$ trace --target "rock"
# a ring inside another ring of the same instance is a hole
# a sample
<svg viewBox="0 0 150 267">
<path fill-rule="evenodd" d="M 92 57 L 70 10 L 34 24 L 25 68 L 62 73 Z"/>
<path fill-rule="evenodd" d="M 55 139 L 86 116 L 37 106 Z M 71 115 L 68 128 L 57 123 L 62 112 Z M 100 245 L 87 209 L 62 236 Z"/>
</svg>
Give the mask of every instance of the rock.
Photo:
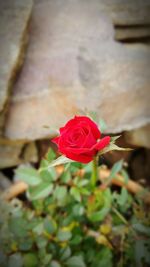
<svg viewBox="0 0 150 267">
<path fill-rule="evenodd" d="M 113 0 L 110 5 L 109 8 L 110 8 L 112 12 L 112 16 L 113 22 L 115 25 L 123 26 L 139 25 L 150 25 L 150 1 L 148 0 L 125 0 L 127 1 L 121 0 Z"/>
<path fill-rule="evenodd" d="M 25 162 L 32 162 L 34 163 L 38 161 L 38 156 L 37 149 L 34 143 L 30 143 L 28 144 L 21 142 L 15 142 L 3 139 L 1 139 L 0 142 L 0 169 L 2 169 L 12 167 Z"/>
<path fill-rule="evenodd" d="M 141 148 L 133 151 L 132 156 L 129 163 L 130 169 L 130 175 L 131 179 L 132 179 L 144 184 L 146 190 L 146 187 L 150 186 L 150 178 L 149 180 L 150 174 L 150 151 L 149 149 Z"/>
<path fill-rule="evenodd" d="M 122 41 L 127 40 L 137 40 L 138 38 L 139 42 L 141 38 L 141 42 L 144 38 L 146 38 L 150 37 L 150 26 L 139 26 L 137 27 L 116 27 L 115 30 L 115 39 L 117 40 L 121 40 L 119 41 L 124 40 Z"/>
<path fill-rule="evenodd" d="M 125 138 L 128 143 L 133 145 L 141 147 L 150 148 L 150 124 L 148 125 L 147 125 L 143 127 L 129 131 L 125 133 Z"/>
<path fill-rule="evenodd" d="M 12 183 L 11 182 L 1 171 L 0 173 L 0 191 L 6 190 L 6 189 L 10 187 Z"/>
<path fill-rule="evenodd" d="M 108 10 L 104 1 L 102 7 L 99 0 L 90 1 L 90 0 L 75 1 L 63 0 L 50 1 L 44 0 L 36 0 L 31 21 L 30 40 L 25 62 L 19 77 L 15 86 L 5 130 L 5 135 L 11 139 L 26 139 L 31 140 L 43 138 L 54 135 L 54 130 L 63 125 L 66 121 L 79 112 L 87 111 L 96 111 L 99 117 L 103 118 L 106 122 L 108 126 L 107 132 L 115 133 L 125 130 L 130 130 L 143 125 L 150 121 L 150 111 L 149 107 L 150 99 L 149 89 L 150 81 L 150 70 L 149 66 L 150 52 L 150 46 L 145 44 L 122 44 L 114 40 L 114 30 Z M 49 128 L 44 127 L 46 124 Z"/>
<path fill-rule="evenodd" d="M 0 127 L 1 133 L 3 127 L 8 104 L 9 100 L 9 95 L 11 94 L 12 86 L 16 77 L 16 73 L 17 73 L 22 63 L 25 47 L 27 40 L 27 32 L 28 24 L 32 7 L 32 0 L 21 1 L 19 0 L 1 0 L 0 3 L 0 67 L 1 65 L 0 74 Z"/>
<path fill-rule="evenodd" d="M 30 142 L 32 143 L 27 144 L 24 149 L 22 155 L 22 161 L 24 162 L 28 162 L 37 163 L 38 161 L 38 153 L 37 148 L 35 142 Z"/>
</svg>

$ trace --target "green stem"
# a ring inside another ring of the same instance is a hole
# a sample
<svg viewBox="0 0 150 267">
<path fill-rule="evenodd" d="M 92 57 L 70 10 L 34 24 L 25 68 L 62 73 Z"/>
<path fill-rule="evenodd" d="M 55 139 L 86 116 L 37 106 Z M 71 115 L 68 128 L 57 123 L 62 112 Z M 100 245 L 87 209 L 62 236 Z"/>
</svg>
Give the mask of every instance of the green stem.
<svg viewBox="0 0 150 267">
<path fill-rule="evenodd" d="M 128 225 L 128 222 L 116 208 L 112 208 L 112 210 L 120 219 L 124 224 Z"/>
<path fill-rule="evenodd" d="M 91 184 L 93 188 L 95 188 L 98 177 L 97 164 L 97 159 L 95 156 L 92 163 L 92 169 Z"/>
</svg>

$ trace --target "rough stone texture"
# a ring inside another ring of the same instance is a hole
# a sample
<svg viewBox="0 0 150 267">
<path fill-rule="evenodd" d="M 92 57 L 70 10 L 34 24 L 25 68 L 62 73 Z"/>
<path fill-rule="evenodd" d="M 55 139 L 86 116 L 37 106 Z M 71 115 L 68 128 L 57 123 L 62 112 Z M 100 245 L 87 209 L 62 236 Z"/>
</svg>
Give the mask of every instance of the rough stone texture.
<svg viewBox="0 0 150 267">
<path fill-rule="evenodd" d="M 139 26 L 137 27 L 116 27 L 115 30 L 115 39 L 118 40 L 139 40 L 139 42 L 141 38 L 141 42 L 145 37 L 145 39 L 149 37 L 150 37 L 150 26 Z"/>
<path fill-rule="evenodd" d="M 32 162 L 34 163 L 38 161 L 38 154 L 37 149 L 34 143 L 25 144 L 21 142 L 17 142 L 9 141 L 5 139 L 1 139 L 0 142 L 0 169 L 16 166 L 17 165 L 26 162 Z"/>
<path fill-rule="evenodd" d="M 110 0 L 108 8 L 112 11 L 112 15 L 113 23 L 116 25 L 124 26 L 129 25 L 149 25 L 150 23 L 150 1 L 148 0 L 125 0 Z"/>
<path fill-rule="evenodd" d="M 133 130 L 125 133 L 125 137 L 127 142 L 130 144 L 137 146 L 146 147 L 146 148 L 150 148 L 150 124 L 148 125 L 147 125 L 138 129 Z"/>
<path fill-rule="evenodd" d="M 133 44 L 127 45 L 114 41 L 114 30 L 110 15 L 111 1 L 107 7 L 107 0 L 102 6 L 100 0 L 77 0 L 75 1 L 63 0 L 50 1 L 46 0 L 36 0 L 33 12 L 30 34 L 30 41 L 24 66 L 15 87 L 6 127 L 5 135 L 12 139 L 37 139 L 47 137 L 54 134 L 54 129 L 59 127 L 72 116 L 80 111 L 97 111 L 99 116 L 105 120 L 108 126 L 107 132 L 119 132 L 123 130 L 130 130 L 145 124 L 150 121 L 150 111 L 149 107 L 150 99 L 149 89 L 150 85 L 150 45 Z M 45 128 L 44 125 L 48 125 L 51 128 Z"/>
<path fill-rule="evenodd" d="M 21 1 L 19 0 L 1 0 L 0 3 L 0 67 L 1 65 L 0 72 L 0 128 L 1 130 L 4 124 L 5 114 L 7 110 L 8 99 L 12 86 L 14 80 L 16 76 L 16 73 L 20 67 L 23 57 L 25 45 L 27 41 L 27 27 L 32 7 L 32 0 Z"/>
</svg>

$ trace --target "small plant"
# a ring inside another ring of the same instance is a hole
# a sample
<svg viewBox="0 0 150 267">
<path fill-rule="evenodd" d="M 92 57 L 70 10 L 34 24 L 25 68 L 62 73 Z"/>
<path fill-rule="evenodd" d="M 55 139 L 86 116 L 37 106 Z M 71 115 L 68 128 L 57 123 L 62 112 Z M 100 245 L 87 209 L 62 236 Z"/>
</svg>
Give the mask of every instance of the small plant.
<svg viewBox="0 0 150 267">
<path fill-rule="evenodd" d="M 57 158 L 55 153 L 51 148 L 48 152 L 46 156 L 42 161 L 38 170 L 30 166 L 20 166 L 15 173 L 16 179 L 22 180 L 28 184 L 28 189 L 26 193 L 27 201 L 23 202 L 17 199 L 13 199 L 9 204 L 4 202 L 1 206 L 0 231 L 1 236 L 0 243 L 0 266 L 5 267 L 111 267 L 148 267 L 150 262 L 150 217 L 147 206 L 144 203 L 138 196 L 133 197 L 125 187 L 115 190 L 111 189 L 111 184 L 112 178 L 116 177 L 118 173 L 122 174 L 126 183 L 128 183 L 128 174 L 124 168 L 122 160 L 116 163 L 113 167 L 108 178 L 104 180 L 100 178 L 99 174 L 102 167 L 98 166 L 98 157 L 108 151 L 115 149 L 122 149 L 115 145 L 116 138 L 105 137 L 101 139 L 100 132 L 96 124 L 90 119 L 84 116 L 79 116 L 68 122 L 64 127 L 60 129 L 60 136 L 54 139 L 58 146 L 59 150 L 63 155 Z"/>
</svg>

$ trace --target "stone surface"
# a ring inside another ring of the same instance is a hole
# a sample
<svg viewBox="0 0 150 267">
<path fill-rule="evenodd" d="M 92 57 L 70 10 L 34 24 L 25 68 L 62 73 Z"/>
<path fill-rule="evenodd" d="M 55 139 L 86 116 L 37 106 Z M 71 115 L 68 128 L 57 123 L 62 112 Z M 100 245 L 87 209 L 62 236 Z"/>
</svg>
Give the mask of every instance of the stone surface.
<svg viewBox="0 0 150 267">
<path fill-rule="evenodd" d="M 148 0 L 125 0 L 110 0 L 109 5 L 109 7 L 111 11 L 113 22 L 116 25 L 126 26 L 127 25 L 149 25 L 150 23 L 150 1 Z"/>
<path fill-rule="evenodd" d="M 115 39 L 118 40 L 139 40 L 139 42 L 141 38 L 141 42 L 144 38 L 146 38 L 150 37 L 150 26 L 139 26 L 137 27 L 116 27 L 115 30 Z"/>
<path fill-rule="evenodd" d="M 148 125 L 147 125 L 143 127 L 126 132 L 125 135 L 126 141 L 130 144 L 137 146 L 146 147 L 146 148 L 150 148 L 150 124 Z"/>
<path fill-rule="evenodd" d="M 9 177 L 6 177 L 1 171 L 0 174 L 0 192 L 4 191 L 5 190 L 10 187 L 12 183 L 11 182 L 8 178 Z"/>
<path fill-rule="evenodd" d="M 15 142 L 4 139 L 0 139 L 0 169 L 2 169 L 12 167 L 25 162 L 32 162 L 34 163 L 38 161 L 38 154 L 37 149 L 35 145 L 35 143 L 32 143 L 26 144 L 22 142 Z"/>
<path fill-rule="evenodd" d="M 1 0 L 0 3 L 0 67 L 1 65 L 0 72 L 0 130 L 4 124 L 5 114 L 7 110 L 7 106 L 9 97 L 16 74 L 21 65 L 23 57 L 26 41 L 27 43 L 27 30 L 28 22 L 30 17 L 32 6 L 32 0 L 21 1 L 19 0 Z"/>
<path fill-rule="evenodd" d="M 33 140 L 54 135 L 54 130 L 59 127 L 71 117 L 81 111 L 97 111 L 98 115 L 104 119 L 108 126 L 107 132 L 115 133 L 124 130 L 130 130 L 150 122 L 150 108 L 149 110 L 150 96 L 149 90 L 150 84 L 150 46 L 145 44 L 133 44 L 127 45 L 114 41 L 114 29 L 112 23 L 110 12 L 111 8 L 111 1 L 107 1 L 101 5 L 100 0 L 84 0 L 80 1 L 58 0 L 54 1 L 42 0 L 44 1 L 36 0 L 32 17 L 30 33 L 30 41 L 24 65 L 16 84 L 15 87 L 5 131 L 5 135 L 12 139 L 29 139 Z M 49 128 L 44 127 L 46 124 Z"/>
</svg>

